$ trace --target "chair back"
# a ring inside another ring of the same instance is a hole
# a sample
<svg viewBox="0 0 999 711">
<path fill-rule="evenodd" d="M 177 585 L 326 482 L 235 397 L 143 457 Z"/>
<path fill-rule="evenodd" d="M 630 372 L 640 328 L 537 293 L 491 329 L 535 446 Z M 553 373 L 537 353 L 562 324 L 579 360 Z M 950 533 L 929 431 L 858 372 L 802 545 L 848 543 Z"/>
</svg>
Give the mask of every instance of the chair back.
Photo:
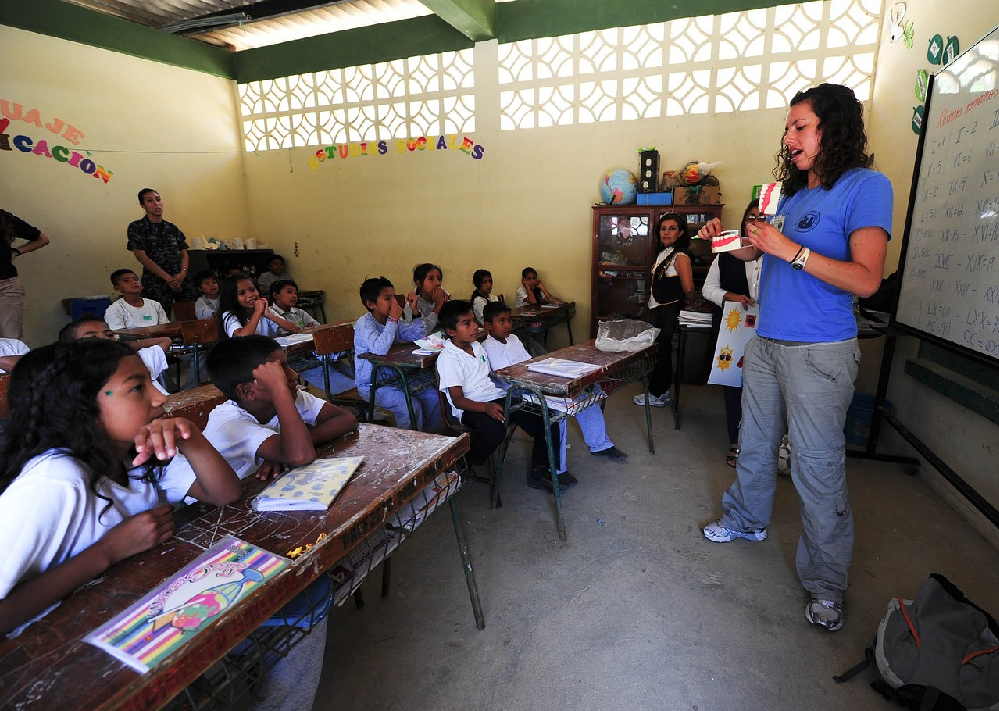
<svg viewBox="0 0 999 711">
<path fill-rule="evenodd" d="M 218 340 L 218 327 L 216 318 L 209 318 L 181 322 L 182 337 L 185 345 L 203 345 L 213 343 Z"/>
<path fill-rule="evenodd" d="M 202 430 L 206 427 L 210 413 L 217 406 L 225 402 L 226 398 L 215 385 L 209 384 L 170 395 L 164 408 L 166 417 L 182 417 L 189 420 Z"/>
<path fill-rule="evenodd" d="M 354 349 L 354 327 L 352 323 L 323 326 L 312 332 L 315 352 L 318 356 L 329 355 L 348 351 L 352 353 Z"/>
<path fill-rule="evenodd" d="M 7 395 L 9 386 L 10 374 L 4 373 L 0 375 L 0 418 L 6 417 L 8 410 L 8 400 Z"/>
<path fill-rule="evenodd" d="M 176 320 L 181 321 L 192 321 L 197 319 L 195 308 L 195 302 L 174 302 L 173 307 L 173 314 Z"/>
</svg>

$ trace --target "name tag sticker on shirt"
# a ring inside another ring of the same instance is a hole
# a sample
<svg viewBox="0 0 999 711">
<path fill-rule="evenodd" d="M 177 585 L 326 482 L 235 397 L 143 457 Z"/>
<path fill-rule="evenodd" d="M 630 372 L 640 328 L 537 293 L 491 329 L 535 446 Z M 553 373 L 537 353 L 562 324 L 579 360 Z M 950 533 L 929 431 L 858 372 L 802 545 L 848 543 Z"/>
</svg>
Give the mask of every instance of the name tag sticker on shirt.
<svg viewBox="0 0 999 711">
<path fill-rule="evenodd" d="M 152 316 L 150 315 L 143 315 L 142 320 L 145 321 L 150 321 L 152 320 Z"/>
</svg>

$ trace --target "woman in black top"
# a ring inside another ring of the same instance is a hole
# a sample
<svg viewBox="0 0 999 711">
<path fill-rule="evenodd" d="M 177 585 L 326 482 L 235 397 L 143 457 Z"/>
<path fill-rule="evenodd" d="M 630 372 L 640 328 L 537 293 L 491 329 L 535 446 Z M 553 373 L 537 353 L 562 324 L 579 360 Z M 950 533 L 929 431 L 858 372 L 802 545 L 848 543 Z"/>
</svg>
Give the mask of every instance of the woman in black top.
<svg viewBox="0 0 999 711">
<path fill-rule="evenodd" d="M 23 313 L 24 289 L 13 263 L 23 255 L 43 247 L 49 243 L 49 238 L 36 228 L 12 214 L 0 209 L 0 277 L 0 337 L 23 340 Z M 16 240 L 28 240 L 24 244 L 17 246 L 13 245 Z"/>
<path fill-rule="evenodd" d="M 653 265 L 651 273 L 651 292 L 648 303 L 650 313 L 646 320 L 659 329 L 657 359 L 655 368 L 649 376 L 649 404 L 658 407 L 665 407 L 669 404 L 673 373 L 672 354 L 672 337 L 683 302 L 692 303 L 695 296 L 691 260 L 686 251 L 690 243 L 685 216 L 670 212 L 662 215 L 656 226 L 662 248 Z M 645 405 L 645 393 L 634 396 L 634 404 Z"/>
</svg>

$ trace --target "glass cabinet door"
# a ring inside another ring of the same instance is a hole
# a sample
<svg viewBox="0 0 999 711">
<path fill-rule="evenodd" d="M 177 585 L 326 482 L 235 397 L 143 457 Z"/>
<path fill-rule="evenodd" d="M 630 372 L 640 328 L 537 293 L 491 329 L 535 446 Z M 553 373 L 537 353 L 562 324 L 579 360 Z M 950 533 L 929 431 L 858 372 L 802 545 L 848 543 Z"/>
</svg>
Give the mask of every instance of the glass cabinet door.
<svg viewBox="0 0 999 711">
<path fill-rule="evenodd" d="M 637 318 L 643 310 L 647 300 L 646 281 L 650 269 L 649 224 L 648 214 L 600 215 L 597 262 L 596 299 L 595 307 L 597 320 L 628 318 Z"/>
</svg>

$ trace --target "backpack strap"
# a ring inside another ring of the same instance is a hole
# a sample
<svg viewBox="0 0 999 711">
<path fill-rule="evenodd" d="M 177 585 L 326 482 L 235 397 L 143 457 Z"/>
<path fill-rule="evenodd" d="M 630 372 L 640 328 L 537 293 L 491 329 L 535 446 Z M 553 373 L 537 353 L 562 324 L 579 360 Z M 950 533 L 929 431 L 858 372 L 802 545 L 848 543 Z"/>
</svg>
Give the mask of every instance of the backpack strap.
<svg viewBox="0 0 999 711">
<path fill-rule="evenodd" d="M 869 646 L 865 651 L 865 657 L 863 660 L 839 675 L 833 676 L 833 680 L 838 683 L 844 683 L 854 678 L 857 674 L 871 666 L 873 659 L 873 649 Z"/>
<path fill-rule="evenodd" d="M 901 598 L 896 598 L 899 608 L 914 639 L 917 649 L 921 648 L 920 638 L 907 611 L 905 601 Z"/>
</svg>

